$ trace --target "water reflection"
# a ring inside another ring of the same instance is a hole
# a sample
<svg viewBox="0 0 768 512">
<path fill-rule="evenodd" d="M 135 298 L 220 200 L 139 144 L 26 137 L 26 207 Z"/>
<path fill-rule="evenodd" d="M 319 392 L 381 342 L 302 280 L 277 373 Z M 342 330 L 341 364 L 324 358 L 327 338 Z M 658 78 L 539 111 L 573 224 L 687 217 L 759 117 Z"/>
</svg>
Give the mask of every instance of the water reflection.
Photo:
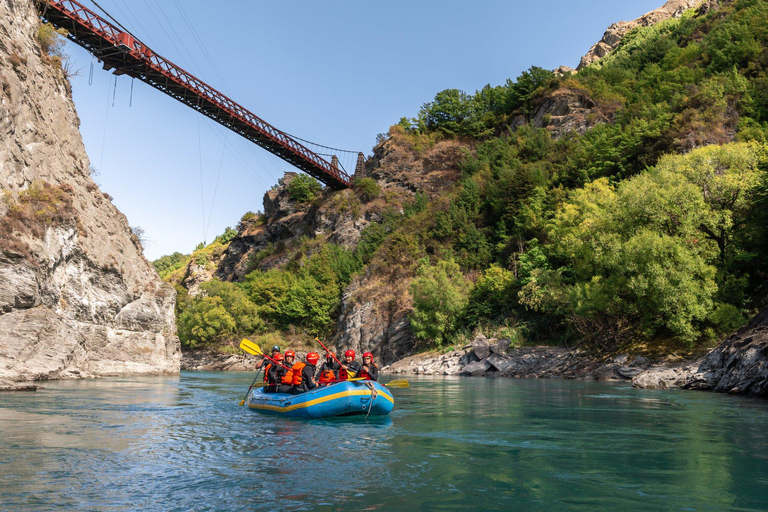
<svg viewBox="0 0 768 512">
<path fill-rule="evenodd" d="M 570 510 L 766 509 L 764 498 L 768 493 L 768 403 L 761 401 L 703 393 L 635 390 L 625 386 L 580 382 L 442 378 L 413 378 L 411 389 L 395 389 L 396 407 L 390 417 L 287 420 L 263 416 L 236 405 L 252 380 L 252 374 L 218 373 L 185 373 L 180 376 L 53 382 L 36 394 L 3 394 L 0 410 L 0 510 L 64 509 L 263 510 L 367 510 L 478 509 Z"/>
</svg>

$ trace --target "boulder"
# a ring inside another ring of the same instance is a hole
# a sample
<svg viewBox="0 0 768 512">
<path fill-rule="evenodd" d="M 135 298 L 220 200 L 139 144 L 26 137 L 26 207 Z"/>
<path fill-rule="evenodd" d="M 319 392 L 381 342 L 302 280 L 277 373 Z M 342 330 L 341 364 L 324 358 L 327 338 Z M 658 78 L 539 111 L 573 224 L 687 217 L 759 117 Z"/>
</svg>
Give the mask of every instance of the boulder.
<svg viewBox="0 0 768 512">
<path fill-rule="evenodd" d="M 504 372 L 515 366 L 515 361 L 511 358 L 502 356 L 496 353 L 493 353 L 485 360 L 490 364 L 499 372 Z"/>
<path fill-rule="evenodd" d="M 478 334 L 472 343 L 473 351 L 477 358 L 480 360 L 486 359 L 491 353 L 491 349 L 487 338 L 481 334 Z"/>
<path fill-rule="evenodd" d="M 482 376 L 492 367 L 491 363 L 486 360 L 474 362 L 466 365 L 461 373 L 465 375 L 476 376 Z"/>
<path fill-rule="evenodd" d="M 490 348 L 491 352 L 501 355 L 506 355 L 512 343 L 512 340 L 505 338 L 501 338 L 494 343 L 490 344 Z"/>
</svg>

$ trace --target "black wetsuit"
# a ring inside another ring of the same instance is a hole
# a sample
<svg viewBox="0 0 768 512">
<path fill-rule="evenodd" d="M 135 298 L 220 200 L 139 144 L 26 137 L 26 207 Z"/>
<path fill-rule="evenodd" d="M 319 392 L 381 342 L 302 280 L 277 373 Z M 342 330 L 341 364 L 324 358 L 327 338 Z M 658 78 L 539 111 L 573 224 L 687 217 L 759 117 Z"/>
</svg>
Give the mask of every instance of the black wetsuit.
<svg viewBox="0 0 768 512">
<path fill-rule="evenodd" d="M 314 365 L 307 363 L 301 370 L 302 379 L 301 383 L 297 386 L 293 386 L 292 392 L 295 394 L 303 393 L 315 388 L 317 385 L 314 380 L 314 377 L 316 369 Z"/>
<path fill-rule="evenodd" d="M 286 374 L 288 370 L 281 366 L 277 365 L 274 371 L 275 379 L 274 381 L 276 384 L 273 392 L 282 393 L 290 393 L 292 390 L 292 384 L 285 384 L 281 383 L 282 379 Z"/>
<path fill-rule="evenodd" d="M 348 367 L 348 379 L 355 378 L 358 376 L 362 366 L 359 362 L 353 360 L 351 363 L 342 363 Z"/>
<path fill-rule="evenodd" d="M 378 379 L 379 371 L 377 366 L 375 363 L 371 362 L 368 366 L 367 372 L 370 377 L 368 378 L 373 381 L 377 381 Z"/>
</svg>

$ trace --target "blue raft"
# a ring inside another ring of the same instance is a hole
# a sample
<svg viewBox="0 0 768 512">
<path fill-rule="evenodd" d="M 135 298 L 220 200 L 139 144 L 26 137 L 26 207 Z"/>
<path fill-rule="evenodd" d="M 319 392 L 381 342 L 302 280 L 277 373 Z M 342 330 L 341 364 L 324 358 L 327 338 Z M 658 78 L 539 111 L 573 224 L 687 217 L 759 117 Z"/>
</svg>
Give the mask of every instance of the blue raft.
<svg viewBox="0 0 768 512">
<path fill-rule="evenodd" d="M 320 418 L 335 416 L 358 415 L 388 415 L 394 407 L 394 398 L 388 389 L 375 381 L 363 381 L 346 381 L 316 388 L 308 392 L 297 395 L 281 393 L 265 393 L 263 388 L 254 389 L 248 396 L 247 401 L 248 407 L 261 413 L 286 417 Z"/>
</svg>

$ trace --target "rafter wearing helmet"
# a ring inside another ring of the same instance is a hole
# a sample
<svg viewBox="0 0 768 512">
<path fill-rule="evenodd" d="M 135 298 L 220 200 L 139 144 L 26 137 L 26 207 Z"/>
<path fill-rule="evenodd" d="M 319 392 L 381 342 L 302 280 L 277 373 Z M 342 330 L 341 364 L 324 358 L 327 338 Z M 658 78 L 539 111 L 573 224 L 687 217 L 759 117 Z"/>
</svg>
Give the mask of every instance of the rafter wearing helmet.
<svg viewBox="0 0 768 512">
<path fill-rule="evenodd" d="M 368 380 L 377 381 L 379 372 L 377 365 L 373 361 L 373 356 L 371 352 L 365 352 L 362 357 L 363 360 L 362 367 L 358 375 L 360 377 Z"/>
<path fill-rule="evenodd" d="M 339 372 L 338 380 L 345 380 L 358 377 L 361 367 L 360 363 L 354 360 L 356 355 L 354 350 L 347 350 L 344 354 L 344 360 L 341 364 L 341 369 Z"/>
<path fill-rule="evenodd" d="M 319 354 L 316 352 L 309 352 L 305 357 L 305 362 L 298 362 L 292 367 L 293 375 L 293 394 L 299 394 L 309 391 L 317 387 L 314 377 L 317 363 L 319 360 Z"/>
</svg>

